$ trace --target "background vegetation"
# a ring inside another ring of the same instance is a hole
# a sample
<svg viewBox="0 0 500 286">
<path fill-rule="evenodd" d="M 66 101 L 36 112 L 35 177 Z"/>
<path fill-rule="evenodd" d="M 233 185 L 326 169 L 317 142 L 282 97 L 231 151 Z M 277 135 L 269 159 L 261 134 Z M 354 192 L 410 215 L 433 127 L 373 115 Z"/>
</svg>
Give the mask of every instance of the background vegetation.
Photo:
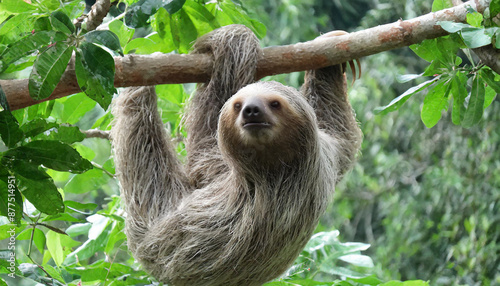
<svg viewBox="0 0 500 286">
<path fill-rule="evenodd" d="M 365 137 L 359 162 L 336 191 L 335 200 L 318 227 L 318 231 L 290 271 L 278 281 L 269 285 L 403 285 L 392 280 L 422 279 L 432 285 L 500 285 L 500 129 L 496 126 L 500 119 L 500 102 L 494 89 L 498 76 L 479 64 L 478 59 L 458 50 L 459 62 L 455 58 L 455 50 L 466 46 L 457 37 L 452 41 L 436 42 L 432 52 L 453 56 L 453 65 L 428 68 L 428 63 L 408 48 L 383 53 L 362 59 L 363 75 L 351 88 L 350 97 Z M 0 256 L 7 259 L 10 222 L 16 223 L 16 279 L 9 278 L 8 260 L 0 260 L 0 285 L 32 285 L 39 283 L 50 285 L 144 285 L 154 283 L 134 261 L 127 250 L 123 215 L 109 141 L 98 138 L 87 138 L 79 131 L 94 128 L 108 130 L 111 119 L 106 101 L 96 102 L 82 93 L 12 112 L 5 110 L 0 113 L 1 145 L 0 190 L 2 198 L 0 223 Z M 40 31 L 68 44 L 66 48 L 82 55 L 82 85 L 103 85 L 102 89 L 86 93 L 113 92 L 113 86 L 88 81 L 105 71 L 98 70 L 85 77 L 93 67 L 84 56 L 86 51 L 104 46 L 116 55 L 122 53 L 187 52 L 191 42 L 199 36 L 221 25 L 244 22 L 262 38 L 262 46 L 281 45 L 311 40 L 321 33 L 337 29 L 353 31 L 428 13 L 433 7 L 430 1 L 419 0 L 285 1 L 177 1 L 125 0 L 113 7 L 104 25 L 117 35 L 117 39 L 96 45 L 93 37 L 86 37 L 87 45 L 70 42 L 75 32 L 56 10 L 73 20 L 85 10 L 85 1 L 38 0 L 25 7 L 16 0 L 3 0 L 0 7 L 0 79 L 29 78 L 38 50 L 41 54 L 52 47 L 41 41 L 21 55 L 11 55 L 12 47 Z M 475 94 L 471 89 L 478 73 L 493 82 L 476 82 L 476 86 L 485 86 L 481 108 L 488 106 L 467 128 L 456 124 L 456 114 L 440 110 L 450 110 L 459 93 L 455 93 L 436 111 L 440 116 L 431 129 L 422 108 L 431 88 L 421 91 L 406 101 L 398 111 L 382 115 L 375 113 L 413 86 L 434 78 L 444 81 L 462 73 L 466 97 L 462 97 L 469 109 Z M 184 134 L 178 123 L 184 102 L 195 86 L 191 84 L 157 86 L 163 119 L 177 137 Z M 294 86 L 302 84 L 302 72 L 272 78 Z M 396 82 L 406 74 L 421 74 L 427 69 L 426 77 L 417 78 L 412 82 Z M 6 179 L 9 174 L 16 177 L 17 189 L 11 193 Z M 15 211 L 8 211 L 9 193 L 15 196 Z M 407 281 L 404 285 L 426 285 L 424 281 Z M 449 5 L 448 1 L 435 1 L 434 5 Z M 34 89 L 43 98 L 43 89 Z M 167 2 L 181 6 L 166 6 Z M 110 58 L 103 54 L 103 61 Z"/>
</svg>

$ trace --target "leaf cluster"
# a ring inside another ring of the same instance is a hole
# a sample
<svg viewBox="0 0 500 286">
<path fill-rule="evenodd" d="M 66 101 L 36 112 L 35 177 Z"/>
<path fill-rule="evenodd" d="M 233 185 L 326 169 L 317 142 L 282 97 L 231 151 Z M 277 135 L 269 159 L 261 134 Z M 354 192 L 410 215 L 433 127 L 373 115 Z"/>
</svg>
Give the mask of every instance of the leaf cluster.
<svg viewBox="0 0 500 286">
<path fill-rule="evenodd" d="M 416 94 L 424 91 L 426 94 L 421 111 L 421 119 L 426 126 L 431 128 L 441 119 L 443 111 L 447 111 L 451 106 L 453 123 L 468 128 L 472 127 L 481 121 L 485 109 L 492 103 L 500 89 L 500 76 L 483 63 L 476 64 L 470 49 L 491 45 L 499 48 L 500 29 L 491 18 L 488 18 L 489 13 L 485 13 L 486 17 L 474 10 L 470 10 L 467 16 L 467 24 L 450 22 L 440 22 L 441 27 L 447 31 L 454 34 L 436 39 L 426 40 L 419 44 L 412 45 L 411 49 L 420 57 L 430 63 L 423 73 L 416 75 L 406 75 L 401 77 L 401 81 L 405 82 L 419 78 L 431 78 L 409 89 L 386 105 L 375 110 L 378 113 L 384 114 L 397 110 L 411 97 Z M 492 1 L 489 10 L 498 15 L 500 1 Z M 438 9 L 449 8 L 444 1 L 435 1 L 433 8 Z M 466 57 L 465 64 L 461 55 Z"/>
</svg>

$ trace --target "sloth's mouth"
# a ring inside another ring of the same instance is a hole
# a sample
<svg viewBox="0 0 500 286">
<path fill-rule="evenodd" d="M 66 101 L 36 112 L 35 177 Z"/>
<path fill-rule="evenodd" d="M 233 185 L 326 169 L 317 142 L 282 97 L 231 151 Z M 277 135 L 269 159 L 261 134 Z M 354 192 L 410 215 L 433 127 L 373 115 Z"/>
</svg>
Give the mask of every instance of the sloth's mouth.
<svg viewBox="0 0 500 286">
<path fill-rule="evenodd" d="M 271 124 L 268 122 L 245 122 L 243 125 L 244 128 L 255 129 L 266 128 L 271 127 Z"/>
</svg>

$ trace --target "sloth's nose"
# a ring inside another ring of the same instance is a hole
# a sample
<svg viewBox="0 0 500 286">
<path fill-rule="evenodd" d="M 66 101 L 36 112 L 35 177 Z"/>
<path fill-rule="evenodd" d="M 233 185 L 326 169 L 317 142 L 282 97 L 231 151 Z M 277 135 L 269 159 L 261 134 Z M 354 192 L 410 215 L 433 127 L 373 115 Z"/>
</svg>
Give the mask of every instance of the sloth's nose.
<svg viewBox="0 0 500 286">
<path fill-rule="evenodd" d="M 259 100 L 252 100 L 251 102 L 247 102 L 244 106 L 242 110 L 242 114 L 244 119 L 249 120 L 259 120 L 263 118 L 264 116 L 264 107 L 261 101 Z"/>
</svg>

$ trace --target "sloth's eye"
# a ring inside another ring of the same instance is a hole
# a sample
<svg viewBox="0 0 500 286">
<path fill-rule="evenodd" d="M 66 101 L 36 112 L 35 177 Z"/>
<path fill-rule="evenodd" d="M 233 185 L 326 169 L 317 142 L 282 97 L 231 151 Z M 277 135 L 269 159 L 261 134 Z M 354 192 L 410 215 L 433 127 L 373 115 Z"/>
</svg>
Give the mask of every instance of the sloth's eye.
<svg viewBox="0 0 500 286">
<path fill-rule="evenodd" d="M 240 110 L 241 108 L 241 103 L 235 103 L 234 106 L 235 111 L 236 110 Z"/>
<path fill-rule="evenodd" d="M 270 105 L 273 109 L 277 109 L 281 106 L 280 105 L 279 101 L 272 101 L 270 104 Z"/>
</svg>

